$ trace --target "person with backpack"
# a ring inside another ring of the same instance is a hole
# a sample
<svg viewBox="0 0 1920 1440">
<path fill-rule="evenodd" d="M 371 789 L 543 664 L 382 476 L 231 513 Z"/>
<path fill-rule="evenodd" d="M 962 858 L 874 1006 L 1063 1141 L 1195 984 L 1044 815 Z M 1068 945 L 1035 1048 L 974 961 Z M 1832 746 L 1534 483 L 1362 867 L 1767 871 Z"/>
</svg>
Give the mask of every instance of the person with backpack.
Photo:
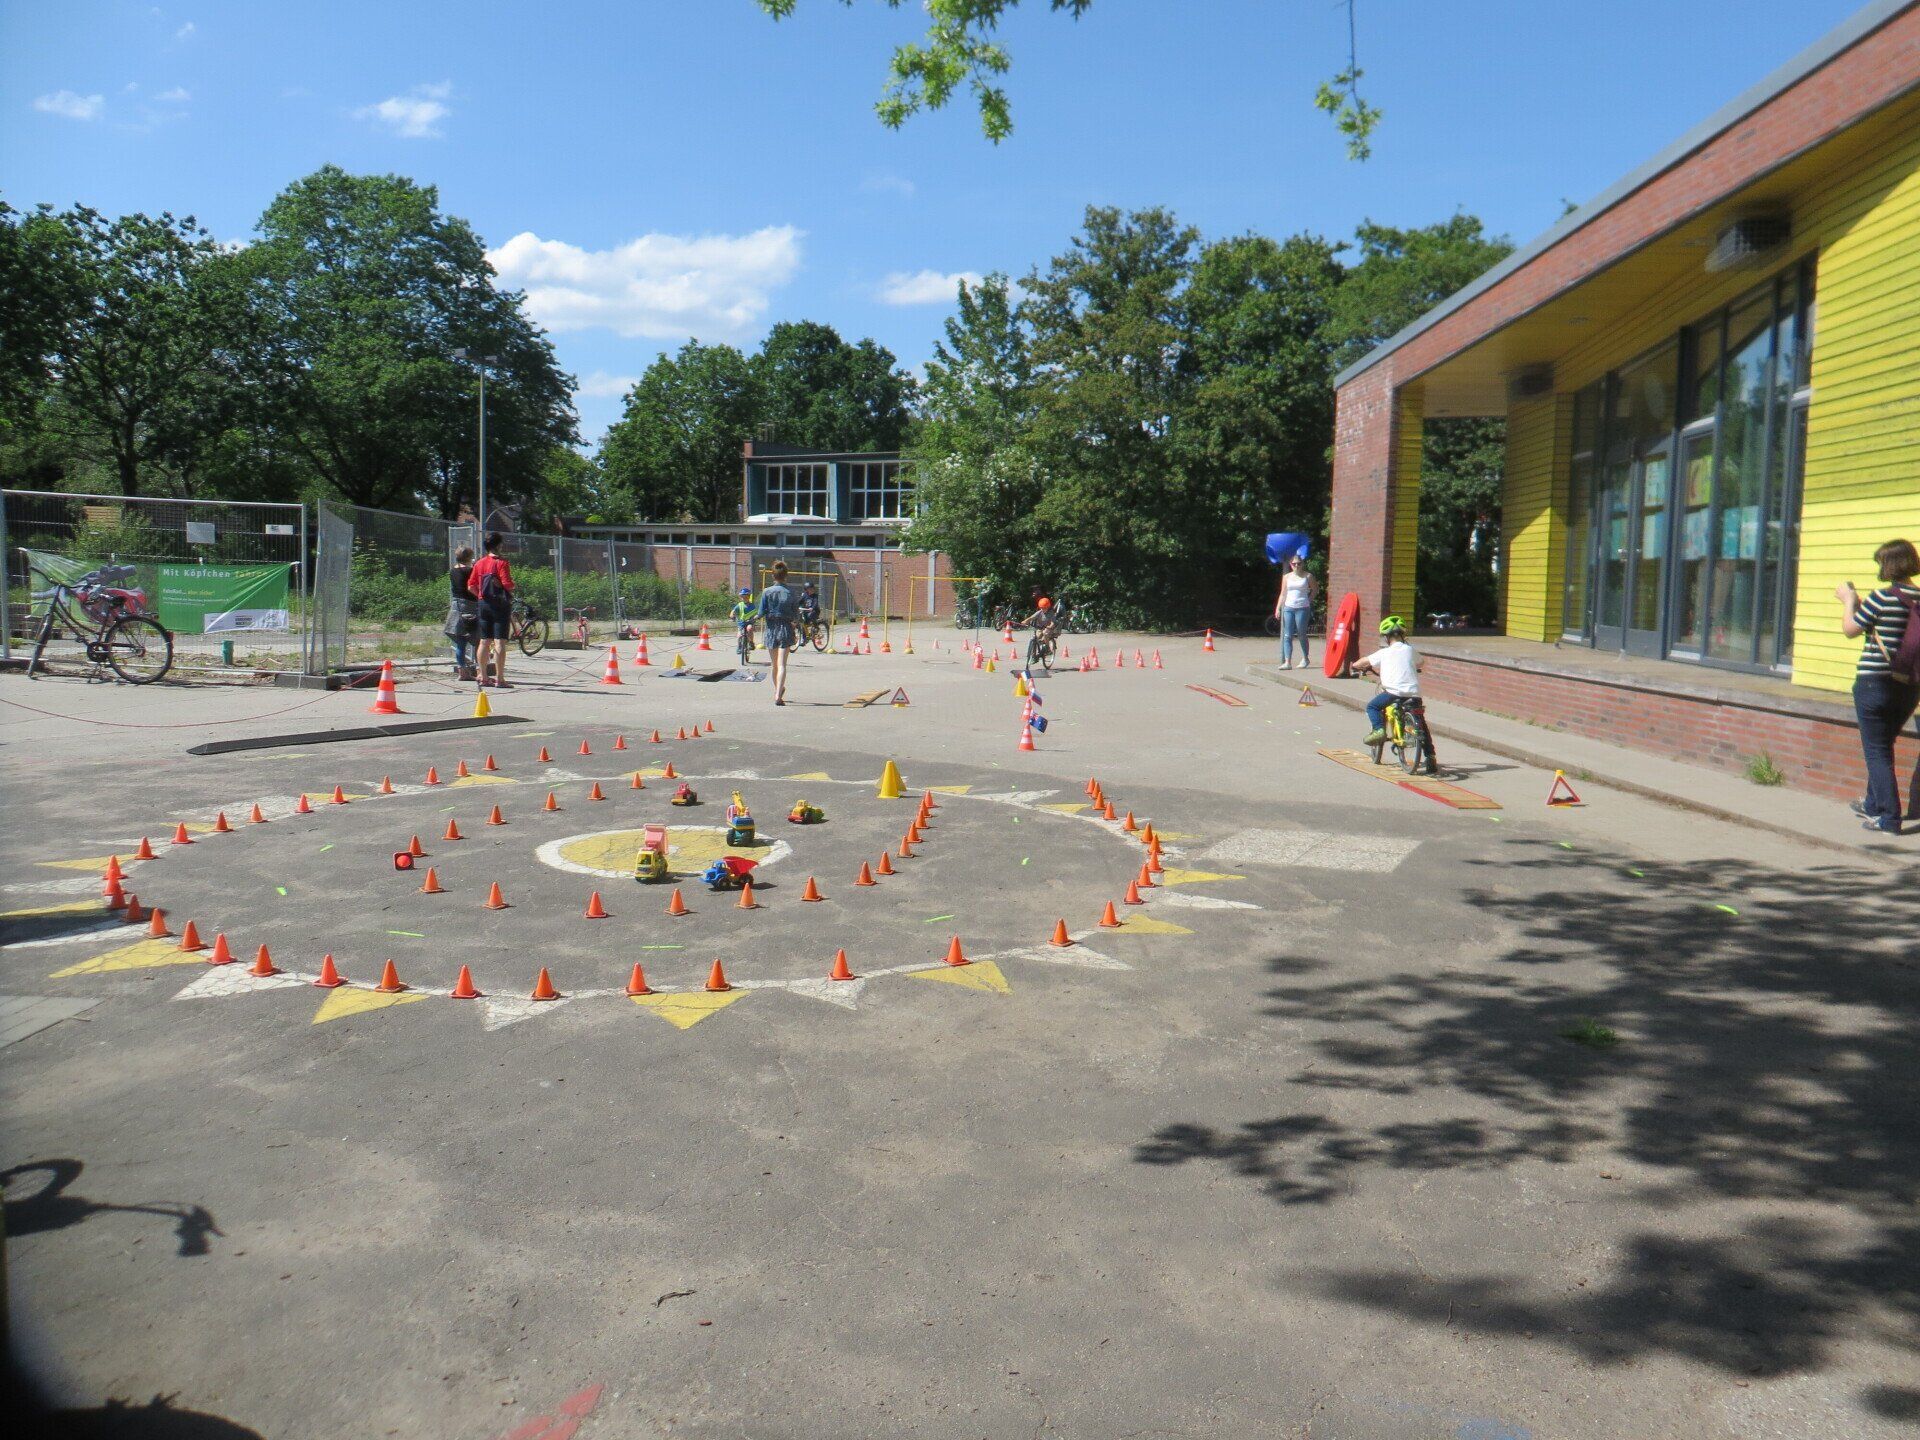
<svg viewBox="0 0 1920 1440">
<path fill-rule="evenodd" d="M 514 582 L 508 562 L 499 553 L 503 540 L 499 532 L 489 532 L 485 538 L 483 556 L 473 565 L 468 578 L 468 590 L 477 602 L 477 682 L 480 687 L 511 688 L 504 679 L 505 652 L 511 623 Z M 489 682 L 489 661 L 493 677 Z"/>
<path fill-rule="evenodd" d="M 1853 689 L 1867 777 L 1866 795 L 1851 804 L 1870 832 L 1901 834 L 1903 815 L 1893 758 L 1898 738 L 1920 704 L 1920 588 L 1912 583 L 1920 568 L 1920 554 L 1911 542 L 1900 538 L 1881 545 L 1873 554 L 1883 586 L 1863 599 L 1849 580 L 1835 590 L 1843 608 L 1841 630 L 1848 637 L 1865 637 Z M 1920 763 L 1916 765 L 1903 818 L 1920 821 Z"/>
</svg>

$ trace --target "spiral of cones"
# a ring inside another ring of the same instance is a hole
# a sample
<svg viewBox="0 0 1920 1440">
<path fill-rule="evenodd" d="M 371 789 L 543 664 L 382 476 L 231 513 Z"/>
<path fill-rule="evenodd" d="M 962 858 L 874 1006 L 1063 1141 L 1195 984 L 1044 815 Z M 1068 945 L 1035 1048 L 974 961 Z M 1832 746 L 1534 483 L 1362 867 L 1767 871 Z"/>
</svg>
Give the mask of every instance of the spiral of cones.
<svg viewBox="0 0 1920 1440">
<path fill-rule="evenodd" d="M 869 887 L 877 884 L 868 862 L 863 862 L 855 882 L 856 886 Z"/>
<path fill-rule="evenodd" d="M 390 957 L 385 963 L 380 981 L 375 988 L 382 993 L 399 993 L 407 988 L 399 978 L 395 964 Z"/>
<path fill-rule="evenodd" d="M 233 963 L 234 959 L 224 933 L 218 933 L 212 949 L 207 958 L 209 964 L 216 965 L 225 965 Z"/>
<path fill-rule="evenodd" d="M 259 978 L 268 978 L 280 972 L 273 962 L 267 945 L 263 943 L 258 948 L 256 958 L 248 973 Z"/>
<path fill-rule="evenodd" d="M 455 985 L 449 993 L 449 998 L 462 999 L 481 998 L 482 993 L 475 986 L 468 965 L 463 964 L 460 968 Z"/>
<path fill-rule="evenodd" d="M 1057 919 L 1049 945 L 1056 947 L 1068 947 L 1074 943 L 1069 935 L 1063 919 Z"/>
<path fill-rule="evenodd" d="M 437 773 L 437 768 L 430 766 L 423 783 L 429 786 L 436 786 L 442 783 Z"/>
<path fill-rule="evenodd" d="M 1139 892 L 1138 881 L 1130 880 L 1124 896 L 1124 903 L 1131 905 L 1138 905 L 1146 903 Z"/>
<path fill-rule="evenodd" d="M 346 983 L 338 971 L 333 956 L 329 953 L 324 956 L 319 976 L 312 982 L 317 988 L 336 988 Z"/>
<path fill-rule="evenodd" d="M 508 908 L 498 883 L 494 881 L 490 887 L 488 897 L 483 907 L 493 910 Z"/>
<path fill-rule="evenodd" d="M 896 873 L 891 864 L 889 853 L 882 851 L 875 873 L 882 876 L 889 876 Z"/>
<path fill-rule="evenodd" d="M 857 978 L 850 968 L 845 949 L 841 948 L 836 951 L 835 957 L 828 979 L 835 981 L 850 981 Z"/>
<path fill-rule="evenodd" d="M 458 828 L 457 823 L 454 819 L 450 818 L 446 829 L 442 836 L 443 841 L 458 841 L 464 838 Z"/>
<path fill-rule="evenodd" d="M 743 881 L 742 888 L 737 908 L 750 909 L 760 908 L 754 894 L 751 879 Z"/>
<path fill-rule="evenodd" d="M 1119 928 L 1121 924 L 1112 901 L 1107 901 L 1103 913 L 1098 923 L 1103 928 Z"/>
<path fill-rule="evenodd" d="M 597 781 L 592 784 L 587 798 L 590 801 L 603 801 L 605 796 L 599 783 Z"/>
<path fill-rule="evenodd" d="M 824 896 L 819 890 L 815 877 L 809 876 L 804 890 L 801 896 L 802 902 L 820 902 L 824 900 Z"/>
<path fill-rule="evenodd" d="M 730 991 L 733 987 L 726 979 L 721 960 L 716 957 L 711 968 L 710 973 L 705 985 L 706 990 L 714 992 Z"/>
<path fill-rule="evenodd" d="M 214 833 L 230 833 L 232 829 L 223 811 L 217 813 L 213 829 Z"/>
<path fill-rule="evenodd" d="M 945 959 L 945 963 L 951 966 L 959 966 L 972 963 L 964 955 L 959 937 L 956 935 L 950 938 L 950 944 Z"/>
<path fill-rule="evenodd" d="M 468 778 L 470 773 L 467 763 L 462 759 L 457 762 L 456 769 L 456 778 Z"/>
<path fill-rule="evenodd" d="M 683 916 L 690 913 L 685 903 L 681 889 L 676 887 L 671 894 L 666 913 L 670 916 Z"/>
<path fill-rule="evenodd" d="M 438 880 L 436 871 L 434 867 L 428 867 L 423 883 L 419 888 L 419 893 L 432 894 L 444 893 L 444 888 Z"/>
<path fill-rule="evenodd" d="M 635 961 L 626 988 L 626 993 L 630 996 L 643 996 L 655 993 L 648 984 L 642 964 Z"/>
<path fill-rule="evenodd" d="M 185 823 L 177 823 L 175 832 L 170 843 L 174 845 L 190 845 L 196 842 L 189 836 Z"/>
<path fill-rule="evenodd" d="M 632 774 L 630 784 L 630 788 L 636 790 L 640 790 L 645 788 L 644 781 L 640 772 L 636 770 Z"/>
<path fill-rule="evenodd" d="M 543 805 L 544 810 L 550 812 L 558 811 L 560 809 L 555 792 L 550 791 Z"/>
<path fill-rule="evenodd" d="M 591 892 L 590 898 L 584 913 L 584 918 L 591 919 L 601 919 L 608 918 L 608 913 L 605 909 L 600 891 Z"/>
<path fill-rule="evenodd" d="M 143 836 L 135 852 L 134 859 L 139 860 L 149 860 L 154 858 L 155 854 L 150 841 L 147 837 Z"/>
<path fill-rule="evenodd" d="M 151 912 L 147 934 L 152 938 L 164 938 L 171 934 L 165 923 L 165 912 L 156 907 Z"/>
<path fill-rule="evenodd" d="M 194 922 L 190 919 L 184 926 L 178 948 L 182 952 L 197 952 L 208 948 L 200 939 Z"/>
<path fill-rule="evenodd" d="M 498 804 L 492 807 L 486 822 L 487 824 L 497 826 L 506 824 L 500 808 Z"/>
</svg>

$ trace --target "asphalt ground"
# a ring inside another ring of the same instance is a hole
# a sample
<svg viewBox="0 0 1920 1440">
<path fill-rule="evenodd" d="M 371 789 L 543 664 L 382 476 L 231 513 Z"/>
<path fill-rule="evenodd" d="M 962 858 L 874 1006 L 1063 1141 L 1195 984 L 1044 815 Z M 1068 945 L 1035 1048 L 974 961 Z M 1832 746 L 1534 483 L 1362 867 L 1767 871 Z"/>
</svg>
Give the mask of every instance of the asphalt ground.
<svg viewBox="0 0 1920 1440">
<path fill-rule="evenodd" d="M 1585 786 L 1581 808 L 1546 809 L 1548 774 L 1439 740 L 1447 777 L 1504 808 L 1459 810 L 1317 755 L 1357 741 L 1355 717 L 1246 679 L 1267 647 L 1158 640 L 1167 666 L 1044 678 L 1040 748 L 1022 753 L 1010 675 L 971 671 L 945 634 L 915 655 L 801 657 L 784 710 L 761 684 L 637 675 L 601 688 L 597 655 L 522 662 L 490 728 L 188 756 L 205 741 L 365 725 L 367 693 L 125 688 L 0 678 L 1 899 L 0 986 L 8 998 L 90 1006 L 0 1047 L 11 1316 L 22 1359 L 78 1433 L 273 1436 L 1302 1436 L 1306 1437 L 1895 1436 L 1920 1418 L 1915 1001 L 1911 895 L 1825 852 Z M 711 828 L 739 787 L 766 842 L 756 910 L 680 876 L 690 916 L 624 873 L 632 830 L 668 824 L 683 872 L 722 848 Z M 146 834 L 159 850 L 126 887 L 232 945 L 238 964 L 210 967 L 88 909 L 96 861 Z M 1088 777 L 1166 836 L 1163 877 L 1117 931 L 1096 923 L 1143 859 L 1138 841 L 1079 806 Z M 940 802 L 915 858 L 897 858 L 913 802 L 874 795 L 885 759 Z M 401 689 L 408 720 L 464 715 L 472 692 L 429 681 Z M 224 809 L 238 833 L 163 842 Z M 308 983 L 331 952 L 350 984 L 330 993 Z M 669 760 L 705 803 L 672 809 Z M 824 826 L 783 821 L 797 798 L 826 809 Z M 408 873 L 391 861 L 414 833 L 429 853 Z M 841 702 L 904 685 L 908 706 Z M 446 996 L 464 962 L 485 998 Z M 886 847 L 896 876 L 852 884 Z M 282 975 L 242 976 L 263 942 Z M 543 966 L 564 998 L 525 999 Z M 407 991 L 371 989 L 390 957 Z M 658 995 L 624 994 L 635 960 Z M 859 981 L 825 979 L 841 947 Z M 715 958 L 736 990 L 704 989 Z M 955 934 L 973 965 L 941 963 Z"/>
</svg>

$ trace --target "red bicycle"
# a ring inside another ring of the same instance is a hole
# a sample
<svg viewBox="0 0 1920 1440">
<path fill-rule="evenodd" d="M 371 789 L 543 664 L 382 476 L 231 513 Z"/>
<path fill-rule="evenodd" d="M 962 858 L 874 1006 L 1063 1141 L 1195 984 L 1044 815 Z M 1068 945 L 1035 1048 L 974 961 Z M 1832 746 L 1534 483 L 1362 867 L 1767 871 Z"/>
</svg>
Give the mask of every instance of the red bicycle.
<svg viewBox="0 0 1920 1440">
<path fill-rule="evenodd" d="M 124 682 L 141 686 L 162 679 L 171 667 L 174 637 L 149 612 L 144 590 L 120 586 L 136 572 L 133 566 L 111 565 L 91 571 L 69 584 L 55 582 L 50 589 L 33 593 L 33 600 L 47 602 L 26 674 L 31 678 L 41 669 L 45 650 L 58 631 L 84 641 L 86 658 L 94 664 L 96 676 L 102 666 L 110 667 Z"/>
</svg>

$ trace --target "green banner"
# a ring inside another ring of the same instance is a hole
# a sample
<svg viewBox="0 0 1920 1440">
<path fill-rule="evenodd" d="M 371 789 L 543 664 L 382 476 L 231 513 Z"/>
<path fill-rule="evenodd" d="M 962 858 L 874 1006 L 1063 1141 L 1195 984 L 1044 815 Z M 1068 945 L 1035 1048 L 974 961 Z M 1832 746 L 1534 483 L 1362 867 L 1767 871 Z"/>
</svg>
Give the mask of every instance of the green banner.
<svg viewBox="0 0 1920 1440">
<path fill-rule="evenodd" d="M 288 564 L 162 564 L 157 567 L 157 609 L 160 622 L 175 633 L 222 633 L 290 630 Z"/>
</svg>

